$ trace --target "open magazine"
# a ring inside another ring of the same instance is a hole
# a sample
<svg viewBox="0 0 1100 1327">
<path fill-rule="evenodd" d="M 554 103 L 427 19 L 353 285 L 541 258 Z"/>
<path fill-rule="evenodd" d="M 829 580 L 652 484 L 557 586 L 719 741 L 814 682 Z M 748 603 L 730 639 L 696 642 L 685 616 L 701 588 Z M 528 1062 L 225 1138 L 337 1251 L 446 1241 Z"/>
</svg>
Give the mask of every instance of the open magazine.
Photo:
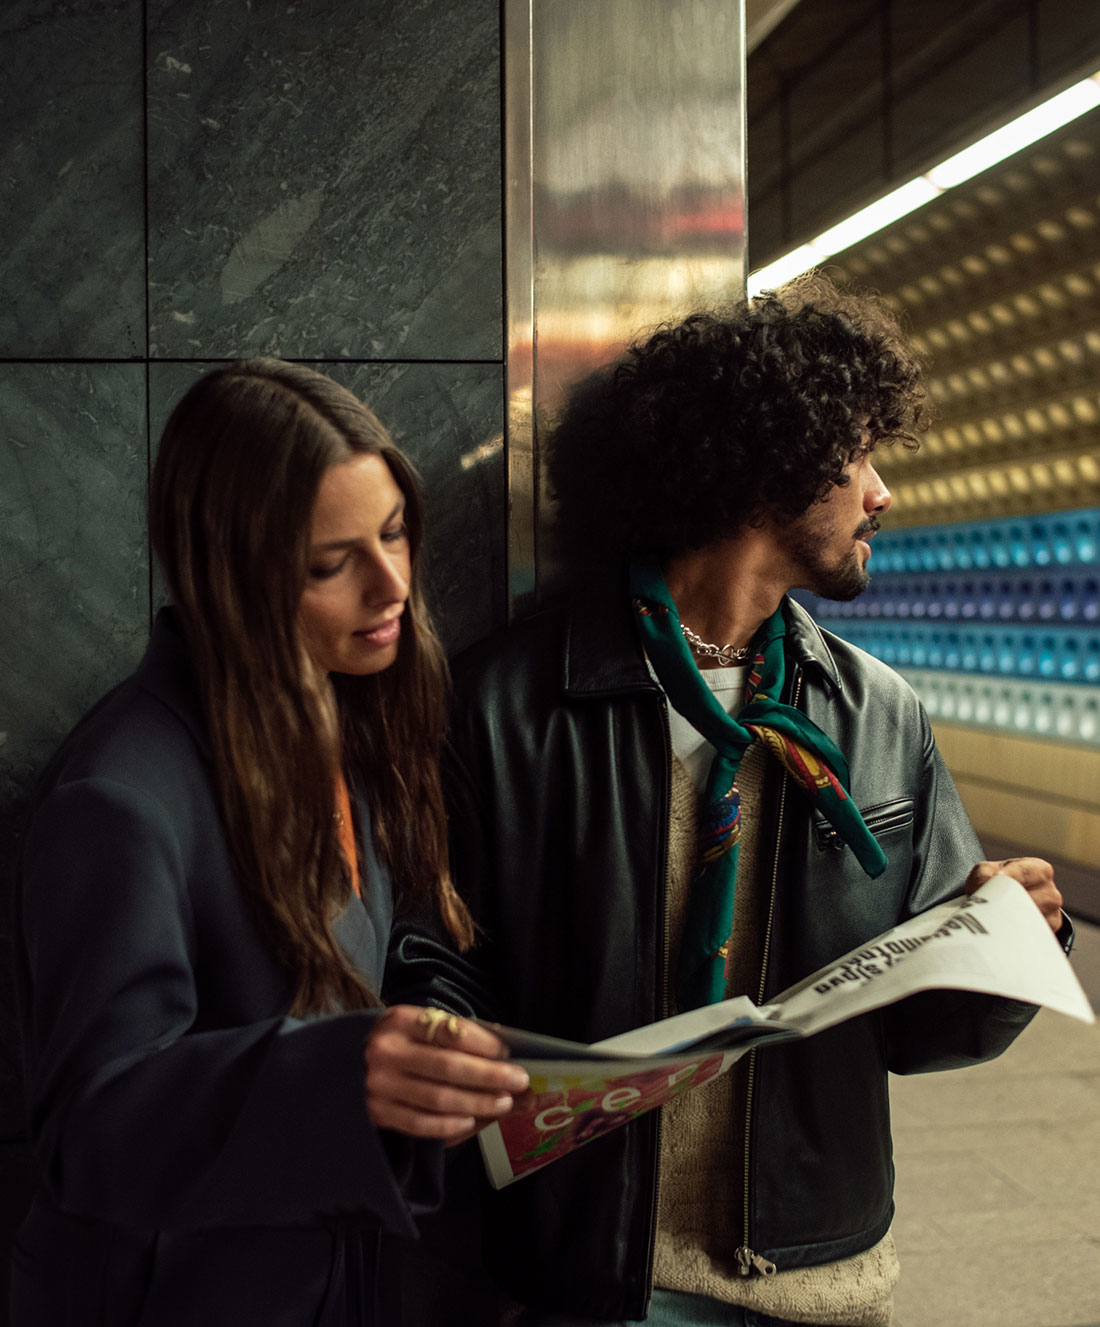
<svg viewBox="0 0 1100 1327">
<path fill-rule="evenodd" d="M 491 1184 L 500 1189 L 565 1155 L 594 1138 L 718 1076 L 749 1050 L 773 1042 L 806 1037 L 915 993 L 934 988 L 954 988 L 998 995 L 1048 1007 L 1090 1023 L 1095 1020 L 1090 1004 L 1050 928 L 1019 883 L 997 875 L 971 896 L 952 899 L 878 936 L 804 979 L 759 1009 L 746 995 L 693 1010 L 588 1046 L 512 1029 L 497 1029 L 531 1077 L 530 1103 L 482 1131 L 478 1138 Z"/>
</svg>

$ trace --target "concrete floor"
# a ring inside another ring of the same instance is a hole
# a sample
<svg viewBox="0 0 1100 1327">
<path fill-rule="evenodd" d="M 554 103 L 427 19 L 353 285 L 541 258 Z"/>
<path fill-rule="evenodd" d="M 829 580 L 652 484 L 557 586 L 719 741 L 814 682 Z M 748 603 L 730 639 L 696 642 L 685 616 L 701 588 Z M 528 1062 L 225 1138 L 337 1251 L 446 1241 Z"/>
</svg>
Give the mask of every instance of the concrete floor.
<svg viewBox="0 0 1100 1327">
<path fill-rule="evenodd" d="M 891 1079 L 898 1198 L 894 1231 L 903 1270 L 895 1299 L 895 1327 L 1100 1327 L 1100 1029 L 1044 1009 L 1006 1054 L 994 1062 L 960 1071 Z M 1100 1012 L 1100 927 L 1080 924 L 1073 964 L 1095 1008 Z"/>
</svg>

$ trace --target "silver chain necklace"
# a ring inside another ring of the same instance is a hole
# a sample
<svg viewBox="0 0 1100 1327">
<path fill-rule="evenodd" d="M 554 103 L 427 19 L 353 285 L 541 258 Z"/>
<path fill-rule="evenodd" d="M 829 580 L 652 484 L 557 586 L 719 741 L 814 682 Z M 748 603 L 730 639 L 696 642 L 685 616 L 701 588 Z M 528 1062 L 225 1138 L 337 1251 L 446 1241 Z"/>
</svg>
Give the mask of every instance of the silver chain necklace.
<svg viewBox="0 0 1100 1327">
<path fill-rule="evenodd" d="M 737 648 L 728 643 L 721 646 L 704 641 L 686 625 L 681 623 L 681 631 L 697 655 L 714 658 L 721 667 L 744 663 L 748 659 L 751 646 Z"/>
</svg>

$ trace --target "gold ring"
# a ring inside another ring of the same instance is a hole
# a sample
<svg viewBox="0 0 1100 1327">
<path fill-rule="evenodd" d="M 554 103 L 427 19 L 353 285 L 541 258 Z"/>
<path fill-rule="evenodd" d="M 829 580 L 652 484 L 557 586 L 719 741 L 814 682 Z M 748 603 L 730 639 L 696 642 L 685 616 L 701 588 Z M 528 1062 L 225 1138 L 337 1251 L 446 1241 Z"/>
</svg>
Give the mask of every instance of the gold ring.
<svg viewBox="0 0 1100 1327">
<path fill-rule="evenodd" d="M 436 1007 L 427 1007 L 422 1009 L 417 1019 L 417 1024 L 425 1030 L 424 1042 L 433 1043 L 440 1027 L 445 1025 L 448 1032 L 455 1040 L 460 1040 L 466 1030 L 460 1026 L 459 1020 L 456 1016 Z"/>
</svg>

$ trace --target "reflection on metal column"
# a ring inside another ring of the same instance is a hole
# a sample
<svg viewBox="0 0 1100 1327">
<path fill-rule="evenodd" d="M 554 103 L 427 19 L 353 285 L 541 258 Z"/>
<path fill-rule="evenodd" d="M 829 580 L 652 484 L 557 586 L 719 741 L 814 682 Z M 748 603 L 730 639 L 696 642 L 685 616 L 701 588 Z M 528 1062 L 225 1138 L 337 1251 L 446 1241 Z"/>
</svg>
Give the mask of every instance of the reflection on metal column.
<svg viewBox="0 0 1100 1327">
<path fill-rule="evenodd" d="M 545 537 L 551 514 L 540 484 L 540 440 L 572 383 L 618 354 L 637 333 L 667 319 L 741 296 L 744 288 L 743 0 L 504 0 L 508 440 L 510 505 L 509 598 L 513 615 L 533 609 L 552 572 Z"/>
</svg>

